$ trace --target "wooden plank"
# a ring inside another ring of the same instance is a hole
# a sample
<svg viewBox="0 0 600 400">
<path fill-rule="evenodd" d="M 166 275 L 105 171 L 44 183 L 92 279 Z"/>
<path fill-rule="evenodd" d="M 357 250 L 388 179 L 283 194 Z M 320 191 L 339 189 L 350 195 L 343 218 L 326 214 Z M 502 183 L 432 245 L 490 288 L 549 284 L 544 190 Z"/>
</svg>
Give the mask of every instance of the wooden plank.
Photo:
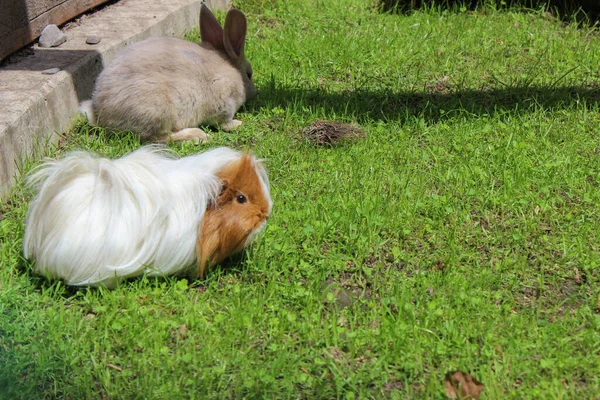
<svg viewBox="0 0 600 400">
<path fill-rule="evenodd" d="M 69 0 L 26 0 L 27 9 L 28 17 L 30 21 L 56 7 L 63 3 L 67 2 Z M 19 1 L 24 1 L 22 0 L 16 0 Z"/>
<path fill-rule="evenodd" d="M 110 0 L 17 0 L 9 1 L 1 0 L 0 5 L 0 60 L 17 50 L 31 43 L 37 39 L 44 27 L 50 24 L 61 25 L 79 15 L 92 8 L 105 3 Z M 42 11 L 41 5 L 47 6 L 46 10 Z"/>
</svg>

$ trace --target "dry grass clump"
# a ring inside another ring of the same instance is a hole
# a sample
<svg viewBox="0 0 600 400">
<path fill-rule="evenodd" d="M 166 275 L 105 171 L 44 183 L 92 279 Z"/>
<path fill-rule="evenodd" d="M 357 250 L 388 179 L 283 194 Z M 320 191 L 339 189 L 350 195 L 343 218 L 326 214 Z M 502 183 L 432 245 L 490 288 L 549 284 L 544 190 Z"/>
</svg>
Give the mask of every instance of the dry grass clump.
<svg viewBox="0 0 600 400">
<path fill-rule="evenodd" d="M 325 145 L 334 146 L 343 140 L 360 138 L 365 136 L 364 130 L 351 124 L 335 121 L 329 121 L 317 120 L 303 131 L 303 136 L 312 143 L 321 146 Z"/>
</svg>

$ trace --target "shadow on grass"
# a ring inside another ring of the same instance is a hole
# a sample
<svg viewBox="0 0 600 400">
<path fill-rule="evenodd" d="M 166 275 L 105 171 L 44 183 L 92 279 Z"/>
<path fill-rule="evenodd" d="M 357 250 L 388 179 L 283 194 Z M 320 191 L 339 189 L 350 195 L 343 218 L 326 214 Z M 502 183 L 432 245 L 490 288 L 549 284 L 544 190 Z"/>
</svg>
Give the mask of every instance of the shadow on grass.
<svg viewBox="0 0 600 400">
<path fill-rule="evenodd" d="M 488 7 L 492 7 L 496 9 L 513 9 L 526 11 L 537 10 L 546 10 L 565 21 L 573 20 L 579 23 L 583 26 L 590 26 L 596 23 L 600 20 L 600 3 L 596 0 L 379 0 L 375 6 L 382 12 L 401 13 L 405 14 L 419 8 L 438 7 L 443 10 L 459 11 L 461 7 L 471 10 Z"/>
<path fill-rule="evenodd" d="M 135 290 L 138 288 L 136 282 L 142 279 L 146 279 L 151 286 L 157 286 L 164 281 L 173 286 L 178 279 L 188 279 L 190 289 L 193 288 L 207 287 L 212 280 L 217 280 L 221 277 L 233 275 L 236 276 L 242 273 L 246 270 L 246 253 L 243 251 L 226 259 L 220 264 L 211 268 L 204 279 L 192 279 L 184 274 L 168 276 L 139 276 L 126 279 L 120 282 L 117 287 Z M 28 261 L 21 257 L 16 269 L 25 274 L 37 291 L 42 292 L 51 291 L 64 298 L 71 298 L 79 296 L 88 290 L 95 291 L 107 290 L 106 288 L 102 288 L 86 286 L 72 286 L 66 285 L 61 279 L 52 279 L 39 275 L 34 272 L 33 262 Z"/>
<path fill-rule="evenodd" d="M 251 114 L 257 114 L 262 110 L 274 107 L 295 107 L 304 112 L 312 114 L 318 109 L 322 109 L 328 114 L 351 116 L 359 121 L 377 120 L 402 122 L 415 117 L 422 118 L 427 122 L 434 123 L 454 113 L 466 114 L 475 117 L 505 112 L 527 112 L 534 109 L 553 110 L 570 108 L 576 105 L 583 105 L 588 108 L 597 108 L 600 101 L 600 87 L 569 86 L 563 87 L 545 87 L 529 86 L 482 90 L 455 90 L 444 87 L 434 87 L 423 92 L 403 92 L 364 90 L 345 91 L 332 93 L 320 88 L 301 88 L 279 87 L 272 84 L 259 89 L 259 95 L 245 107 Z"/>
</svg>

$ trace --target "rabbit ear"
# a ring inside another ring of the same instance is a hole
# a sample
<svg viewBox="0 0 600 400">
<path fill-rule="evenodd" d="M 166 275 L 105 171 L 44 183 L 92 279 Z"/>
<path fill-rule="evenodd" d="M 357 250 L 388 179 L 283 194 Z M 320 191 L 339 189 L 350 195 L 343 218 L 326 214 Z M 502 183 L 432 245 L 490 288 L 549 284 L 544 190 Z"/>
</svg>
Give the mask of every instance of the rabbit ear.
<svg viewBox="0 0 600 400">
<path fill-rule="evenodd" d="M 226 16 L 224 27 L 224 47 L 229 56 L 232 60 L 237 61 L 243 58 L 244 47 L 247 28 L 247 22 L 244 13 L 237 9 L 231 9 Z"/>
<path fill-rule="evenodd" d="M 200 35 L 202 42 L 208 43 L 214 48 L 220 50 L 224 49 L 223 39 L 224 35 L 222 27 L 214 15 L 204 3 L 201 5 L 200 18 Z"/>
</svg>

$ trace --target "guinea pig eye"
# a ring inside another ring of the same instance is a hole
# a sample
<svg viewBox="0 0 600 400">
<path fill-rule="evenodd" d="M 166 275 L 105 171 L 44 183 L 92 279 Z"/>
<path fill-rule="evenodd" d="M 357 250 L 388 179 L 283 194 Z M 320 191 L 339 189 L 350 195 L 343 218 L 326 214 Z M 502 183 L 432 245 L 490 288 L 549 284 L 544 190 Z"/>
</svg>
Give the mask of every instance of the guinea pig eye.
<svg viewBox="0 0 600 400">
<path fill-rule="evenodd" d="M 236 199 L 238 203 L 242 204 L 247 202 L 247 197 L 242 194 L 241 194 L 237 196 Z"/>
</svg>

